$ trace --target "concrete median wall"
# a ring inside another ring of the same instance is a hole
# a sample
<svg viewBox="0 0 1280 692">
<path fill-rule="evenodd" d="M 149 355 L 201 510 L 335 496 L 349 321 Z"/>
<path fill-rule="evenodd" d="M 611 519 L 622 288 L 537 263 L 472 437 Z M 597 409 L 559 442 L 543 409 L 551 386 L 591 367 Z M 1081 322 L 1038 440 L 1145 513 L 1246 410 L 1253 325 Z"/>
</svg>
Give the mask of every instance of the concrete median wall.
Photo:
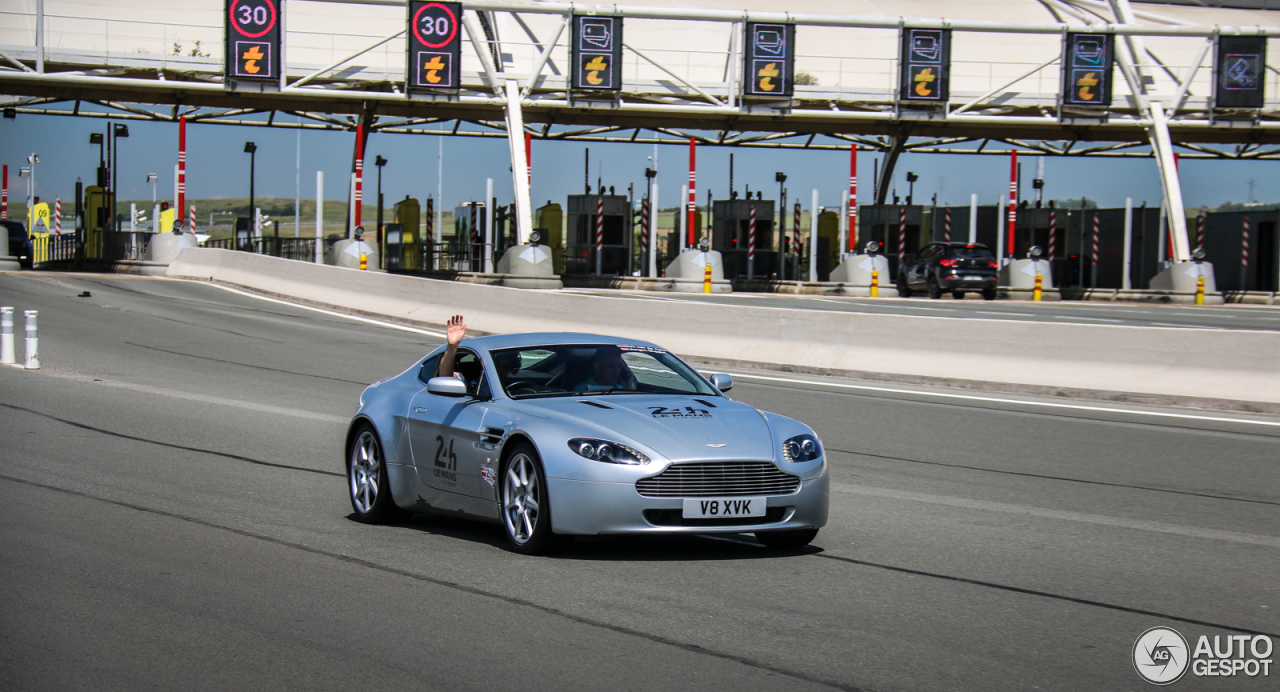
<svg viewBox="0 0 1280 692">
<path fill-rule="evenodd" d="M 169 266 L 169 277 L 209 280 L 322 305 L 438 326 L 454 313 L 464 313 L 469 326 L 487 332 L 563 331 L 600 333 L 650 340 L 695 360 L 774 369 L 871 375 L 877 379 L 969 386 L 975 383 L 1002 383 L 1017 391 L 1075 394 L 1121 400 L 1184 403 L 1242 410 L 1280 411 L 1280 332 L 1147 328 L 873 314 L 707 304 L 690 301 L 663 301 L 505 288 L 360 271 L 217 249 L 188 248 Z M 1257 406 L 1214 406 L 1213 401 L 1255 402 Z"/>
</svg>

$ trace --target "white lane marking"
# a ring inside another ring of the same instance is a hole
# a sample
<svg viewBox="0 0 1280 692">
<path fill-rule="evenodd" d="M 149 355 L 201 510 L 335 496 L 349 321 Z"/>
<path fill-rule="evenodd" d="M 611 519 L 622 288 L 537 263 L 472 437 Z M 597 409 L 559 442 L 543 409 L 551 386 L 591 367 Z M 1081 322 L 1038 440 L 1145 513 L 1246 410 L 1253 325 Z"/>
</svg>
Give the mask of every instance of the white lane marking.
<svg viewBox="0 0 1280 692">
<path fill-rule="evenodd" d="M 979 314 L 1007 316 L 1038 316 L 1033 313 L 1009 312 L 981 311 L 975 311 Z"/>
<path fill-rule="evenodd" d="M 53 372 L 47 369 L 39 371 L 45 375 L 77 382 L 173 398 L 238 408 L 259 412 L 333 423 L 345 424 L 350 422 L 350 417 L 335 416 L 309 411 L 193 393 L 138 384 L 96 378 L 89 376 Z"/>
<path fill-rule="evenodd" d="M 1153 322 L 1149 324 L 1156 326 L 1192 329 L 1226 330 L 1225 328 L 1200 325 L 1194 325 L 1167 323 Z"/>
<path fill-rule="evenodd" d="M 240 295 L 311 311 L 361 322 L 398 330 L 444 338 L 446 333 L 407 326 L 384 321 L 352 315 L 277 299 L 249 292 L 243 291 L 219 284 L 201 281 L 178 279 L 184 281 L 189 281 L 203 285 L 211 286 Z"/>
<path fill-rule="evenodd" d="M 1021 505 L 872 487 L 835 482 L 832 486 L 833 490 L 852 494 L 918 502 L 967 509 L 1006 513 L 1048 519 L 1069 521 L 1121 528 L 1271 547 L 1280 549 L 1280 537 L 1211 529 L 1152 521 L 1120 518 L 1079 512 L 1047 509 Z"/>
<path fill-rule="evenodd" d="M 930 307 L 912 306 L 896 304 L 883 306 L 885 307 L 920 310 L 927 310 L 951 312 L 955 312 L 957 309 L 950 308 Z M 870 305 L 868 304 L 858 303 L 861 305 Z"/>
<path fill-rule="evenodd" d="M 1082 316 L 1064 316 L 1056 315 L 1052 317 L 1057 319 L 1078 320 L 1118 323 L 1125 321 L 1120 319 L 1098 318 L 1094 318 Z"/>
<path fill-rule="evenodd" d="M 916 395 L 943 398 L 1013 404 L 1021 405 L 1089 411 L 1219 422 L 1241 423 L 1267 426 L 1280 427 L 1280 421 L 1272 421 L 1242 418 L 1219 417 L 1156 411 L 1151 411 L 1051 402 L 1045 402 L 949 393 L 831 382 L 823 382 L 738 373 L 727 373 L 736 378 L 752 379 L 797 384 L 813 385 L 847 389 Z"/>
</svg>

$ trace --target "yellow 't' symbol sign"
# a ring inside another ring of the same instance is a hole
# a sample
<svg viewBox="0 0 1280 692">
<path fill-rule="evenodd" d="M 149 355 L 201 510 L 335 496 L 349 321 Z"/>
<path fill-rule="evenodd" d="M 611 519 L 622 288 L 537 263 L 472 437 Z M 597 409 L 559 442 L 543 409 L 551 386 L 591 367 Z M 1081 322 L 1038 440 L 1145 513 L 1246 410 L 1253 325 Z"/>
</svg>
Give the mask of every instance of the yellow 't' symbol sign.
<svg viewBox="0 0 1280 692">
<path fill-rule="evenodd" d="M 445 66 L 439 56 L 433 56 L 431 60 L 426 63 L 423 67 L 425 71 L 425 79 L 430 83 L 435 84 L 441 81 L 438 71 L 444 70 Z"/>
<path fill-rule="evenodd" d="M 915 85 L 914 90 L 917 95 L 926 97 L 932 95 L 933 92 L 929 89 L 929 85 L 936 79 L 931 67 L 926 67 L 914 76 Z"/>
<path fill-rule="evenodd" d="M 588 72 L 586 77 L 586 81 L 593 86 L 602 84 L 604 80 L 598 76 L 599 72 L 609 68 L 603 56 L 597 55 L 586 64 L 585 68 Z"/>
<path fill-rule="evenodd" d="M 1099 80 L 1094 72 L 1088 72 L 1076 82 L 1079 87 L 1078 94 L 1079 99 L 1083 101 L 1088 101 L 1095 100 L 1097 96 L 1091 89 L 1099 84 Z"/>
<path fill-rule="evenodd" d="M 246 60 L 244 67 L 245 72 L 252 74 L 257 74 L 262 69 L 255 62 L 264 58 L 265 56 L 261 51 L 260 47 L 255 45 L 243 54 L 242 58 Z"/>
<path fill-rule="evenodd" d="M 757 76 L 759 77 L 758 86 L 761 91 L 771 91 L 777 87 L 771 80 L 775 77 L 779 76 L 780 73 L 776 66 L 776 63 L 766 63 L 766 65 L 760 69 Z"/>
</svg>

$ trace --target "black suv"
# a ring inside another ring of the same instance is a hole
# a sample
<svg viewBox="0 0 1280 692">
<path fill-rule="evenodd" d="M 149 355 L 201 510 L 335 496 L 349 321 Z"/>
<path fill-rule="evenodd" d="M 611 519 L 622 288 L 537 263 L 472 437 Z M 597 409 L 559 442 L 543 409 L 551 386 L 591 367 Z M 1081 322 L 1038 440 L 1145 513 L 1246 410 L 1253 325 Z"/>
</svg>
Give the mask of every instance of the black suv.
<svg viewBox="0 0 1280 692">
<path fill-rule="evenodd" d="M 0 222 L 7 230 L 9 241 L 9 254 L 18 259 L 20 266 L 31 267 L 32 261 L 32 243 L 26 232 L 24 224 L 16 221 L 6 220 Z"/>
<path fill-rule="evenodd" d="M 914 290 L 925 289 L 931 299 L 941 298 L 943 291 L 949 291 L 957 299 L 963 298 L 964 292 L 981 292 L 984 299 L 995 300 L 997 288 L 998 262 L 986 245 L 954 242 L 948 243 L 929 243 L 914 256 L 905 258 L 897 276 L 897 287 L 901 297 L 910 297 Z"/>
</svg>

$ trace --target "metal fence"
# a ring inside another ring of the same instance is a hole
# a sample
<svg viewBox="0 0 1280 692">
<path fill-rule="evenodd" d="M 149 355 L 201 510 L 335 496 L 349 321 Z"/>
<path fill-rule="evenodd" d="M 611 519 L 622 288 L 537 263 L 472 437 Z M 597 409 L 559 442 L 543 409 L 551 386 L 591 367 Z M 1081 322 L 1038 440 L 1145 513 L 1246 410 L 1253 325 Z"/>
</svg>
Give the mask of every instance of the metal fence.
<svg viewBox="0 0 1280 692">
<path fill-rule="evenodd" d="M 316 238 L 274 237 L 243 237 L 212 240 L 205 241 L 204 247 L 234 250 L 294 260 L 313 262 L 315 258 Z"/>
<path fill-rule="evenodd" d="M 33 264 L 87 260 L 114 261 L 141 261 L 147 259 L 150 239 L 154 234 L 147 232 L 129 232 L 95 231 L 87 233 L 80 231 L 55 235 L 38 234 L 32 238 L 32 252 Z"/>
</svg>

